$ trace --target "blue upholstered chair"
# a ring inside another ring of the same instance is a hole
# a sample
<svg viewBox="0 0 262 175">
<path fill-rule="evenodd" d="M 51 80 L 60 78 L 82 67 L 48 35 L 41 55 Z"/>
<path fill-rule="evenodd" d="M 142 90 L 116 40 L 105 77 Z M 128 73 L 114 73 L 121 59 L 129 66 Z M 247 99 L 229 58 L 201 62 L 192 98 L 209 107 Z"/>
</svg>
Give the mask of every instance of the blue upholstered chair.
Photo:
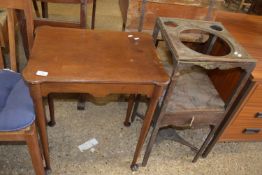
<svg viewBox="0 0 262 175">
<path fill-rule="evenodd" d="M 25 128 L 33 123 L 35 119 L 34 108 L 31 97 L 30 96 L 29 91 L 22 78 L 21 75 L 15 72 L 10 71 L 6 70 L 0 70 L 0 131 L 14 131 L 19 130 Z"/>
<path fill-rule="evenodd" d="M 29 4 L 29 0 L 0 0 L 0 8 L 8 8 L 7 10 L 8 18 L 7 16 L 8 26 L 9 41 L 10 57 L 10 66 L 13 71 L 9 70 L 3 70 L 4 64 L 1 56 L 0 67 L 0 143 L 6 142 L 20 142 L 24 142 L 27 144 L 32 161 L 32 162 L 36 175 L 45 175 L 44 162 L 47 169 L 51 168 L 50 167 L 49 161 L 46 161 L 46 155 L 45 157 L 45 161 L 43 161 L 38 140 L 38 135 L 35 124 L 35 112 L 33 102 L 31 98 L 29 90 L 21 75 L 15 72 L 17 69 L 16 57 L 15 42 L 15 38 L 14 9 L 24 10 L 26 14 L 29 13 L 25 10 L 30 7 Z M 41 142 L 42 141 L 47 141 L 47 138 L 42 138 Z M 32 39 L 31 42 L 32 45 Z"/>
<path fill-rule="evenodd" d="M 40 151 L 36 129 L 35 124 L 35 117 L 34 106 L 27 86 L 19 73 L 6 70 L 0 70 L 0 141 L 25 141 L 28 146 L 34 168 L 37 175 L 44 175 L 44 171 L 43 162 Z"/>
</svg>

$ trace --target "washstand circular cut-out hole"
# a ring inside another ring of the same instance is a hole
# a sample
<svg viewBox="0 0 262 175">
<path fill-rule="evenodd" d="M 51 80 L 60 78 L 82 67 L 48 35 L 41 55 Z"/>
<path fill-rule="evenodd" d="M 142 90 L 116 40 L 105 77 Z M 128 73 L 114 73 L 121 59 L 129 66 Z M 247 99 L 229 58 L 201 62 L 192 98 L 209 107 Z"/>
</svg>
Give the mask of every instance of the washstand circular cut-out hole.
<svg viewBox="0 0 262 175">
<path fill-rule="evenodd" d="M 165 25 L 171 27 L 177 27 L 178 26 L 175 22 L 169 21 L 164 22 Z"/>
<path fill-rule="evenodd" d="M 231 49 L 228 43 L 224 40 L 218 36 L 212 33 L 198 29 L 188 29 L 180 32 L 179 37 L 180 41 L 186 46 L 191 49 L 199 53 L 212 56 L 223 56 L 228 55 L 231 51 Z"/>
<path fill-rule="evenodd" d="M 223 29 L 221 26 L 217 25 L 211 25 L 210 28 L 217 31 L 222 31 Z"/>
</svg>

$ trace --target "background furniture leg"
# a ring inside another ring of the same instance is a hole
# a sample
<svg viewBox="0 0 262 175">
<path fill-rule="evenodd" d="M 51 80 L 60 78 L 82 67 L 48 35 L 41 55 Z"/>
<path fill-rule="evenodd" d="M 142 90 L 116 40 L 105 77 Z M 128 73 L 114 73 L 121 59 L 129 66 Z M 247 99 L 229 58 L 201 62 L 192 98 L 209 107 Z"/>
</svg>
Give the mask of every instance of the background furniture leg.
<svg viewBox="0 0 262 175">
<path fill-rule="evenodd" d="M 32 0 L 33 2 L 33 6 L 37 17 L 40 17 L 40 14 L 39 9 L 37 3 L 37 1 L 36 0 Z"/>
<path fill-rule="evenodd" d="M 93 0 L 93 4 L 92 13 L 92 20 L 91 29 L 94 29 L 95 28 L 95 24 L 96 10 L 96 0 Z"/>
<path fill-rule="evenodd" d="M 135 116 L 137 115 L 137 111 L 139 104 L 141 95 L 139 94 L 138 94 L 135 99 L 135 103 L 133 111 L 131 118 L 131 123 L 134 122 Z"/>
<path fill-rule="evenodd" d="M 53 94 L 49 94 L 47 98 L 48 98 L 48 102 L 50 117 L 50 122 L 49 120 L 48 125 L 52 127 L 55 126 L 56 122 L 55 120 L 54 109 L 54 101 Z"/>
<path fill-rule="evenodd" d="M 85 109 L 86 95 L 84 94 L 80 94 L 78 99 L 77 108 L 79 110 L 85 110 Z"/>
<path fill-rule="evenodd" d="M 131 125 L 130 120 L 131 113 L 132 113 L 135 100 L 135 94 L 131 94 L 129 97 L 128 102 L 128 106 L 126 116 L 124 123 L 124 125 L 128 127 L 129 126 Z"/>
<path fill-rule="evenodd" d="M 48 18 L 48 3 L 46 2 L 41 2 L 42 14 L 43 19 L 44 18 Z"/>
</svg>

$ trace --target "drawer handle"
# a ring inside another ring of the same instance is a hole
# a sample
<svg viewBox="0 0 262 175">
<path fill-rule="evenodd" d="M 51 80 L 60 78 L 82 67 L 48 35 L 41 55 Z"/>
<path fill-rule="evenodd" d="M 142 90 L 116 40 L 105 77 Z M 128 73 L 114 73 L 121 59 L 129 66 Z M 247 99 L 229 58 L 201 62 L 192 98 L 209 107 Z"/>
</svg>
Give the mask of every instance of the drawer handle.
<svg viewBox="0 0 262 175">
<path fill-rule="evenodd" d="M 243 133 L 246 134 L 255 134 L 259 133 L 261 129 L 257 128 L 248 128 L 244 129 Z"/>
<path fill-rule="evenodd" d="M 255 118 L 261 118 L 262 120 L 262 112 L 257 112 Z"/>
<path fill-rule="evenodd" d="M 195 119 L 194 115 L 189 122 L 188 124 L 182 125 L 177 126 L 176 124 L 176 126 L 177 128 L 182 129 L 191 129 Z"/>
</svg>

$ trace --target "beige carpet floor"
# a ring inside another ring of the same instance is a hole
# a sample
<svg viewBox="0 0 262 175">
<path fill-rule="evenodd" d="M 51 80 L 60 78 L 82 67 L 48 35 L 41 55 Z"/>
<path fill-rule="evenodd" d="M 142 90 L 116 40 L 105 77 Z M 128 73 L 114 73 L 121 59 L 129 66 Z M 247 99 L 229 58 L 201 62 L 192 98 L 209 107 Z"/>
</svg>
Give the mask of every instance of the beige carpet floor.
<svg viewBox="0 0 262 175">
<path fill-rule="evenodd" d="M 191 163 L 194 153 L 188 148 L 170 140 L 166 140 L 160 139 L 154 147 L 150 158 L 147 167 L 142 167 L 136 172 L 131 172 L 129 167 L 132 159 L 142 122 L 139 118 L 135 120 L 131 127 L 127 128 L 122 125 L 127 107 L 127 102 L 119 102 L 115 100 L 102 106 L 88 102 L 85 112 L 76 110 L 76 106 L 77 100 L 73 98 L 68 99 L 58 98 L 55 101 L 55 113 L 57 121 L 57 125 L 52 128 L 48 127 L 52 173 L 54 175 L 127 175 L 131 174 L 144 175 L 261 175 L 262 161 L 262 142 L 244 143 L 218 143 L 206 159 L 201 159 L 196 163 Z M 27 147 L 23 145 L 0 145 L 0 175 L 30 175 L 34 174 L 28 152 Z M 121 30 L 121 18 L 117 0 L 98 0 L 97 9 L 97 18 L 96 29 Z M 208 129 L 201 129 L 178 132 L 184 137 L 199 147 L 208 133 Z M 89 151 L 80 152 L 77 146 L 92 138 L 96 138 L 99 143 L 93 152 Z M 55 12 L 61 11 L 65 15 L 78 14 L 77 7 L 72 8 L 68 8 L 61 6 L 50 6 L 52 16 L 60 16 Z M 140 109 L 145 111 L 145 105 Z"/>
</svg>

